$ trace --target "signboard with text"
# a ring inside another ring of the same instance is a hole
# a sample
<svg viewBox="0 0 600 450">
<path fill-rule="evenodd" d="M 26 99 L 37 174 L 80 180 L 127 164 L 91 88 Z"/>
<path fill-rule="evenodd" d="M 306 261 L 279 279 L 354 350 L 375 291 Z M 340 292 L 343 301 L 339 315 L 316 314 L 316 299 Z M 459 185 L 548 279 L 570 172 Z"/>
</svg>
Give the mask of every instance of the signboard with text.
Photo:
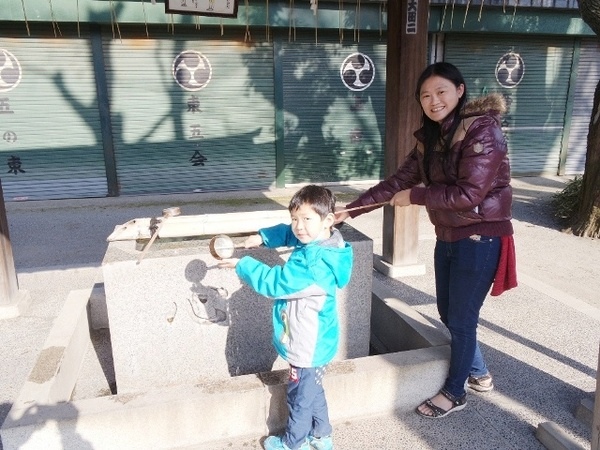
<svg viewBox="0 0 600 450">
<path fill-rule="evenodd" d="M 205 16 L 212 16 L 233 18 L 237 17 L 238 4 L 238 0 L 165 0 L 165 12 L 170 13 L 187 14 Z"/>
</svg>

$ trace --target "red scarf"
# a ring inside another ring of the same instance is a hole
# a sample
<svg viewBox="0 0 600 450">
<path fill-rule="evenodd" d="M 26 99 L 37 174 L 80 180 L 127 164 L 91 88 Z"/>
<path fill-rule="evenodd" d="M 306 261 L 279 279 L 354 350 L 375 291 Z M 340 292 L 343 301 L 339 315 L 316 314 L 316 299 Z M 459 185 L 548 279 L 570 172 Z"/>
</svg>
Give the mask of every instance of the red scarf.
<svg viewBox="0 0 600 450">
<path fill-rule="evenodd" d="M 498 265 L 490 295 L 493 296 L 498 296 L 504 292 L 517 286 L 516 259 L 515 249 L 513 235 L 508 236 L 501 236 L 501 251 Z"/>
</svg>

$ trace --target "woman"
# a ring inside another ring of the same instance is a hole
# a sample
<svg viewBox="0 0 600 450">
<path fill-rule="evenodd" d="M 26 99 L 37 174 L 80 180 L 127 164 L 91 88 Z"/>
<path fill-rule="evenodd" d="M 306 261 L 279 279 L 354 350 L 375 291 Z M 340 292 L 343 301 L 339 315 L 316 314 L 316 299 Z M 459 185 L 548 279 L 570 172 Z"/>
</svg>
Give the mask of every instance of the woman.
<svg viewBox="0 0 600 450">
<path fill-rule="evenodd" d="M 388 202 L 392 206 L 424 205 L 434 226 L 437 238 L 434 255 L 437 306 L 441 319 L 451 333 L 451 354 L 449 372 L 444 385 L 438 394 L 418 406 L 417 413 L 428 418 L 441 418 L 466 406 L 465 384 L 478 391 L 493 390 L 493 382 L 477 343 L 476 332 L 480 309 L 498 271 L 501 251 L 513 250 L 511 214 L 512 194 L 506 142 L 500 126 L 500 116 L 506 109 L 504 98 L 498 93 L 468 103 L 465 81 L 459 70 L 450 63 L 440 62 L 428 66 L 418 80 L 415 95 L 423 110 L 422 126 L 415 134 L 417 144 L 396 173 L 369 189 L 345 208 Z M 336 213 L 336 223 L 375 209 L 375 207 Z M 509 262 L 514 276 L 514 258 Z"/>
</svg>

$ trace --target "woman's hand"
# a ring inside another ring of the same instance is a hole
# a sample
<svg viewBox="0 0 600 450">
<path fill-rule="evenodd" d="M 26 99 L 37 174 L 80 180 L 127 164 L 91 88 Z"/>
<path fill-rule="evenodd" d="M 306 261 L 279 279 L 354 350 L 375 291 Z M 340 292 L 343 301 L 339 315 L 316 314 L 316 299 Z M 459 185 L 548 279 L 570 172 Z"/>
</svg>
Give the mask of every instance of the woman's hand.
<svg viewBox="0 0 600 450">
<path fill-rule="evenodd" d="M 224 259 L 219 262 L 218 265 L 219 268 L 235 268 L 238 262 L 239 262 L 239 258 L 231 258 L 229 259 Z"/>
<path fill-rule="evenodd" d="M 394 195 L 390 201 L 390 205 L 393 206 L 407 206 L 411 205 L 410 198 L 411 189 L 406 189 L 408 190 L 403 190 L 398 192 Z"/>
<path fill-rule="evenodd" d="M 253 248 L 258 247 L 263 244 L 263 240 L 261 236 L 258 234 L 253 234 L 255 235 L 250 235 L 244 242 L 244 248 L 248 249 L 249 248 Z"/>
<path fill-rule="evenodd" d="M 339 212 L 337 212 L 335 213 L 335 217 L 334 224 L 337 224 L 343 222 L 348 218 L 350 217 L 348 212 L 343 210 Z"/>
</svg>

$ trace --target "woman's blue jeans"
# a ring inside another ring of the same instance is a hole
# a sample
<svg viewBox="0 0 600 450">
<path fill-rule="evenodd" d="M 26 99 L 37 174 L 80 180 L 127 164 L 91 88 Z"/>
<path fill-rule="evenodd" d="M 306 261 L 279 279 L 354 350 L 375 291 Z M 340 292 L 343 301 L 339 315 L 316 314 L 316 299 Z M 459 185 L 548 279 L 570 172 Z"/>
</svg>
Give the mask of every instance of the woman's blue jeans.
<svg viewBox="0 0 600 450">
<path fill-rule="evenodd" d="M 469 375 L 478 376 L 485 375 L 488 371 L 477 342 L 476 332 L 481 308 L 493 281 L 499 260 L 501 239 L 496 237 L 474 235 L 455 242 L 437 241 L 434 254 L 437 305 L 441 320 L 449 329 L 451 336 L 451 352 L 449 373 L 443 388 L 453 396 L 460 397 L 465 394 L 465 382 Z"/>
</svg>

